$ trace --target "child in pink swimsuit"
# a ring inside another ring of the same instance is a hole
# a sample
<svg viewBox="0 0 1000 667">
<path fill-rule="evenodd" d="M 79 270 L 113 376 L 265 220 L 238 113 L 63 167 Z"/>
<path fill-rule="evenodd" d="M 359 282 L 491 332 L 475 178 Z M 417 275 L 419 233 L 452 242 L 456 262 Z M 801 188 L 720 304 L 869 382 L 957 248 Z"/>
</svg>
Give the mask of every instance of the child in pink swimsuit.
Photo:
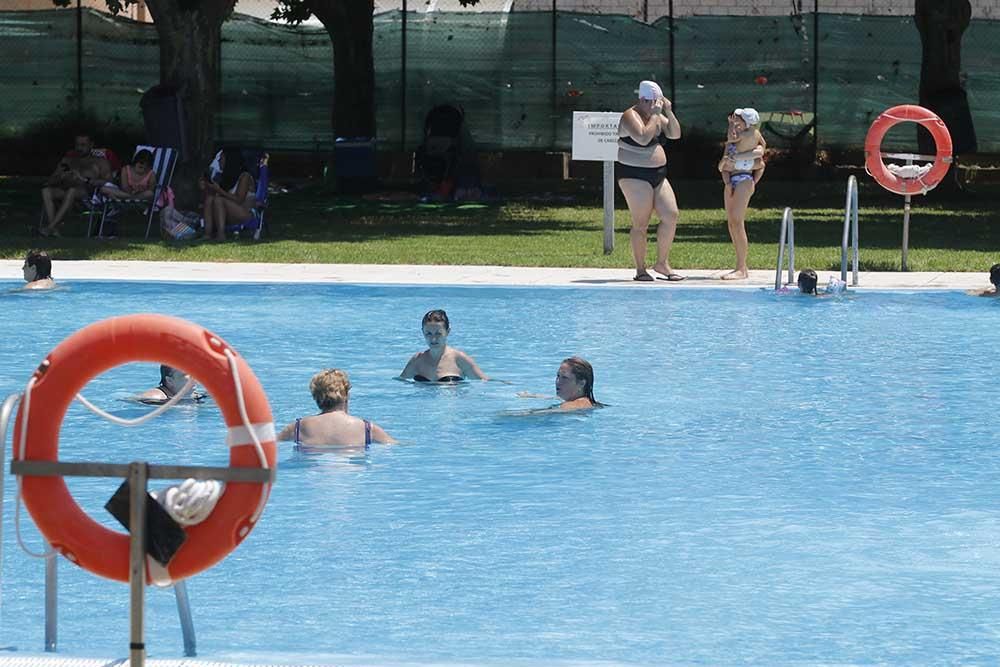
<svg viewBox="0 0 1000 667">
<path fill-rule="evenodd" d="M 152 152 L 145 150 L 140 150 L 135 156 L 131 165 L 124 166 L 120 173 L 119 184 L 109 182 L 101 188 L 102 194 L 117 200 L 128 199 L 152 200 L 155 183 L 156 175 L 152 168 L 153 160 Z"/>
</svg>

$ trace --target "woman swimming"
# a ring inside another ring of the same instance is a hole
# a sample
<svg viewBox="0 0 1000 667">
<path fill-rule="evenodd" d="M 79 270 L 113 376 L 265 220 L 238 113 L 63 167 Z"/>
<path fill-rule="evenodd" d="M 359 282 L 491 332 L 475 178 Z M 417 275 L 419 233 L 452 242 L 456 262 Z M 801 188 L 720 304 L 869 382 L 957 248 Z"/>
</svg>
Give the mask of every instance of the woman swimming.
<svg viewBox="0 0 1000 667">
<path fill-rule="evenodd" d="M 350 415 L 348 411 L 349 397 L 351 386 L 347 373 L 338 369 L 327 369 L 316 374 L 310 381 L 310 391 L 321 413 L 316 415 L 300 418 L 284 427 L 277 437 L 278 441 L 292 441 L 297 445 L 315 446 L 364 445 L 366 449 L 374 442 L 390 444 L 397 442 L 374 422 Z"/>
<path fill-rule="evenodd" d="M 489 379 L 478 366 L 472 357 L 460 350 L 447 345 L 447 340 L 450 333 L 450 325 L 448 317 L 444 310 L 432 310 L 425 314 L 422 320 L 422 331 L 429 349 L 413 355 L 399 376 L 400 379 L 411 379 L 417 382 L 427 382 L 450 383 L 459 382 L 469 378 L 484 380 Z"/>
<path fill-rule="evenodd" d="M 594 373 L 592 365 L 584 359 L 575 356 L 563 360 L 557 372 L 555 384 L 557 397 L 563 401 L 561 404 L 541 410 L 532 410 L 531 413 L 537 413 L 582 410 L 606 406 L 596 400 L 593 393 L 594 381 Z M 547 396 L 521 392 L 517 395 L 523 398 L 551 398 Z"/>
</svg>

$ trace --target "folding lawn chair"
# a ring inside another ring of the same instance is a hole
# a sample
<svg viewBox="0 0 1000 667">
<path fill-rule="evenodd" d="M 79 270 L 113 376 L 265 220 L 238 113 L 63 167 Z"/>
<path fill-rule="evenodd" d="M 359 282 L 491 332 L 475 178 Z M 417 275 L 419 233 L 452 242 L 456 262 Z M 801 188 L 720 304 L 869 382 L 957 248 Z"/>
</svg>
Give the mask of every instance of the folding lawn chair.
<svg viewBox="0 0 1000 667">
<path fill-rule="evenodd" d="M 252 210 L 252 217 L 242 222 L 226 225 L 226 233 L 240 235 L 247 234 L 255 240 L 259 240 L 266 232 L 265 214 L 268 204 L 268 195 L 269 177 L 268 154 L 264 153 L 257 162 L 258 172 L 256 176 L 255 204 Z"/>
<path fill-rule="evenodd" d="M 145 238 L 148 239 L 155 213 L 166 204 L 166 192 L 170 186 L 178 155 L 178 149 L 171 147 L 158 147 L 139 145 L 132 156 L 143 150 L 149 150 L 153 155 L 153 171 L 156 175 L 156 180 L 151 201 L 139 199 L 115 199 L 105 196 L 101 196 L 103 206 L 97 236 L 102 237 L 105 222 L 108 218 L 113 218 L 126 208 L 141 208 L 146 207 L 147 223 Z M 88 238 L 91 233 L 91 226 L 88 224 Z"/>
<path fill-rule="evenodd" d="M 99 198 L 95 197 L 104 183 L 87 186 L 85 195 L 73 206 L 88 217 L 88 236 L 96 212 L 96 208 L 100 206 Z M 116 178 L 118 171 L 121 166 L 120 160 L 112 149 L 100 147 L 92 150 L 91 155 L 107 160 L 112 171 L 112 179 Z M 44 206 L 40 213 L 39 221 L 32 233 L 43 227 L 46 221 Z M 71 154 L 67 153 L 67 157 Z"/>
</svg>

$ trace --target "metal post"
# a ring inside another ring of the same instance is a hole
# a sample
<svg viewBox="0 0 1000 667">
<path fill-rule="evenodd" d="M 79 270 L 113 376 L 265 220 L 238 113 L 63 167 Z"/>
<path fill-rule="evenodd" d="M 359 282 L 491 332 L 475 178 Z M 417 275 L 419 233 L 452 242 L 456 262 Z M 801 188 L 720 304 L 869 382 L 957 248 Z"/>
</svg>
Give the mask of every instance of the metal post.
<svg viewBox="0 0 1000 667">
<path fill-rule="evenodd" d="M 855 184 L 853 202 L 852 233 L 853 255 L 852 278 L 852 285 L 857 286 L 859 282 L 858 274 L 859 270 L 859 233 L 858 226 L 859 210 L 857 185 Z"/>
<path fill-rule="evenodd" d="M 848 253 L 848 246 L 849 236 L 851 237 L 853 249 L 853 256 L 852 265 L 853 275 L 852 286 L 858 286 L 859 241 L 858 236 L 858 199 L 857 180 L 852 174 L 848 179 L 847 192 L 845 206 L 845 216 L 842 236 L 841 269 L 841 280 L 846 283 L 847 277 Z"/>
<path fill-rule="evenodd" d="M 783 215 L 779 236 L 779 243 L 777 263 L 777 267 L 775 277 L 775 286 L 774 288 L 777 292 L 781 287 L 781 274 L 784 261 L 784 250 L 787 231 L 788 215 Z"/>
<path fill-rule="evenodd" d="M 674 33 L 675 29 L 674 20 L 674 7 L 673 0 L 669 0 L 668 5 L 668 25 L 669 33 L 668 37 L 669 47 L 670 75 L 670 87 L 671 93 L 670 98 L 673 106 L 676 110 L 675 64 L 675 38 Z"/>
<path fill-rule="evenodd" d="M 813 159 L 815 163 L 818 152 L 818 120 L 819 116 L 818 103 L 819 81 L 819 0 L 814 0 L 813 23 L 813 126 L 812 130 L 813 134 Z"/>
<path fill-rule="evenodd" d="M 791 209 L 787 207 L 786 212 L 789 220 L 788 231 L 789 257 L 787 285 L 795 282 L 794 272 L 795 270 L 795 250 L 794 227 L 794 221 Z"/>
<path fill-rule="evenodd" d="M 610 161 L 604 161 L 603 176 L 604 216 L 603 227 L 604 225 L 604 254 L 608 255 L 612 253 L 614 249 L 614 174 L 614 162 Z"/>
<path fill-rule="evenodd" d="M 908 271 L 907 261 L 908 255 L 909 227 L 909 222 L 911 206 L 911 195 L 907 193 L 904 197 L 904 216 L 903 227 L 902 250 L 901 271 Z M 906 166 L 913 165 L 913 156 L 906 157 Z"/>
<path fill-rule="evenodd" d="M 76 66 L 77 110 L 78 114 L 82 114 L 83 110 L 83 84 L 82 61 L 83 57 L 82 38 L 82 11 L 81 0 L 77 0 L 76 5 Z"/>
<path fill-rule="evenodd" d="M 21 393 L 15 393 L 7 396 L 0 407 L 0 471 L 5 465 L 5 455 L 7 430 L 10 419 L 21 397 Z M 0 475 L 0 519 L 2 519 L 3 513 L 4 482 L 2 473 Z M 2 521 L 0 521 L 0 546 L 2 546 Z M 0 571 L 2 571 L 2 550 L 0 550 Z"/>
<path fill-rule="evenodd" d="M 908 271 L 907 261 L 908 257 L 909 223 L 911 204 L 911 194 L 906 194 L 904 198 L 904 217 L 903 226 L 902 249 L 902 261 L 901 265 L 902 271 Z"/>
<path fill-rule="evenodd" d="M 552 0 L 551 21 L 551 42 L 552 46 L 551 61 L 551 107 L 552 127 L 551 144 L 552 150 L 556 150 L 556 139 L 558 130 L 557 105 L 557 77 L 558 73 L 557 64 L 557 0 Z"/>
<path fill-rule="evenodd" d="M 57 585 L 58 581 L 57 572 L 57 554 L 53 554 L 45 559 L 45 612 L 44 621 L 45 629 L 44 648 L 45 652 L 56 652 L 58 636 L 57 615 Z"/>
<path fill-rule="evenodd" d="M 146 462 L 134 462 L 129 465 L 130 504 L 130 667 L 144 667 L 146 655 L 144 640 L 144 597 L 146 582 L 146 507 L 148 472 Z"/>
<path fill-rule="evenodd" d="M 179 615 L 183 638 L 184 650 L 185 657 L 196 657 L 196 643 L 193 620 L 190 609 L 190 605 L 185 581 L 179 581 L 173 585 Z"/>
<path fill-rule="evenodd" d="M 400 113 L 401 125 L 400 132 L 401 150 L 406 151 L 406 94 L 407 78 L 406 74 L 407 52 L 407 26 L 408 12 L 407 0 L 402 0 L 401 13 L 402 13 L 401 36 L 400 103 L 401 109 Z"/>
<path fill-rule="evenodd" d="M 643 21 L 644 23 L 648 23 L 648 0 L 643 0 Z"/>
</svg>

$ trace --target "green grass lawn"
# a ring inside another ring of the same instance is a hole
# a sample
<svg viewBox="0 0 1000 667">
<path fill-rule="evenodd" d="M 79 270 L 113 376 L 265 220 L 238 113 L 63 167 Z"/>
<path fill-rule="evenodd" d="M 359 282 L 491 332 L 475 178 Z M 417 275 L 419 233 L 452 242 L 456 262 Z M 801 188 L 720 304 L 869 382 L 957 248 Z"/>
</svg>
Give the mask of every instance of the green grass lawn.
<svg viewBox="0 0 1000 667">
<path fill-rule="evenodd" d="M 246 262 L 510 265 L 568 267 L 629 267 L 632 263 L 628 242 L 629 216 L 620 195 L 615 216 L 616 246 L 613 255 L 603 255 L 602 212 L 599 195 L 592 190 L 568 195 L 565 190 L 580 184 L 555 183 L 562 193 L 521 196 L 508 191 L 500 204 L 435 204 L 347 197 L 316 185 L 273 196 L 269 216 L 272 236 L 261 242 L 241 241 L 222 244 L 143 241 L 144 223 L 137 214 L 125 218 L 125 237 L 108 241 L 83 238 L 86 222 L 78 217 L 65 225 L 62 239 L 33 238 L 28 231 L 39 220 L 38 180 L 0 178 L 0 258 L 22 258 L 29 248 L 40 247 L 58 259 L 111 259 Z M 751 268 L 772 269 L 776 262 L 778 233 L 784 206 L 793 207 L 796 226 L 796 266 L 827 270 L 839 268 L 846 182 L 785 182 L 764 180 L 753 200 L 748 217 Z M 909 270 L 984 271 L 1000 257 L 1000 186 L 980 186 L 974 194 L 946 197 L 938 193 L 914 198 L 910 232 Z M 675 268 L 718 269 L 732 266 L 734 258 L 721 205 L 721 184 L 715 181 L 694 180 L 673 182 L 682 213 L 671 258 Z M 902 198 L 882 191 L 866 177 L 861 179 L 860 245 L 862 270 L 899 270 L 902 227 Z M 654 252 L 651 227 L 650 263 Z"/>
</svg>

